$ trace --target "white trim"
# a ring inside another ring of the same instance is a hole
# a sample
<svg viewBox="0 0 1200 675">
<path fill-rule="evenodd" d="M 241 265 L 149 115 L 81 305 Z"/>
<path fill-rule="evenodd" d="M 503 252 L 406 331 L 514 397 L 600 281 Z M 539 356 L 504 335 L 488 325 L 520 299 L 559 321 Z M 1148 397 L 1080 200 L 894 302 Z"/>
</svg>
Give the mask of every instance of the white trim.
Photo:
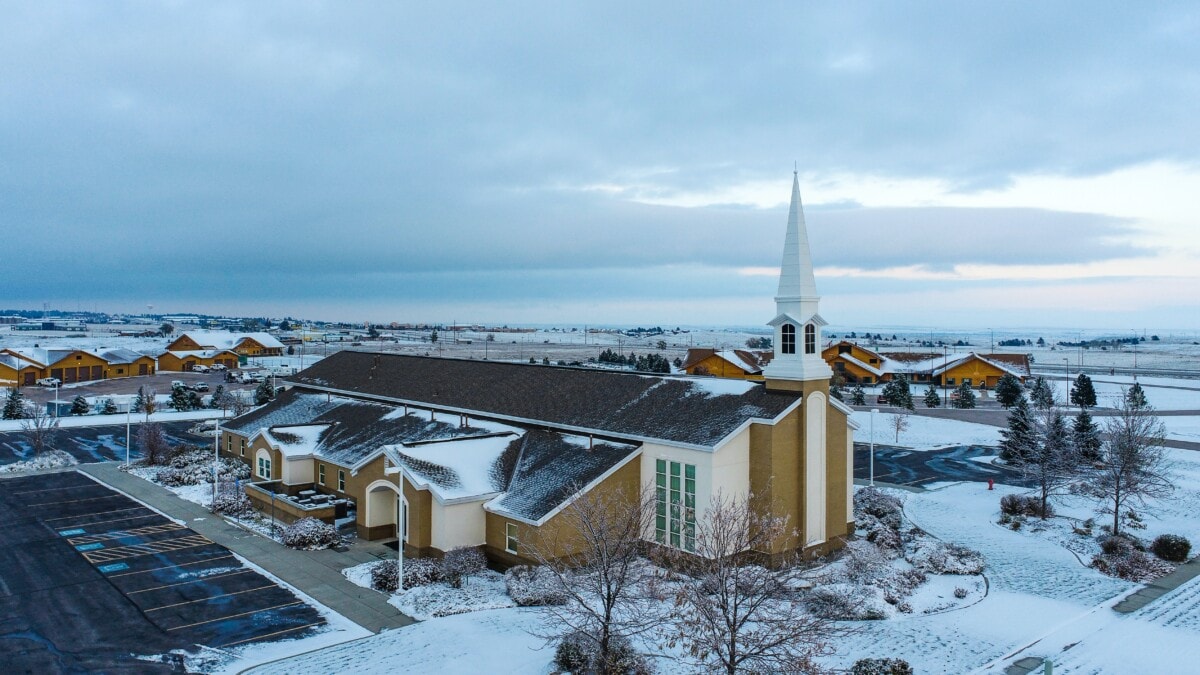
<svg viewBox="0 0 1200 675">
<path fill-rule="evenodd" d="M 537 521 L 533 521 L 516 515 L 492 505 L 491 500 L 482 505 L 485 511 L 531 525 L 540 527 L 571 504 L 581 496 L 589 492 L 620 469 L 634 459 L 642 457 L 643 449 L 639 446 L 636 450 L 565 500 Z M 639 486 L 641 482 L 640 471 L 639 473 Z"/>
<path fill-rule="evenodd" d="M 847 415 L 847 423 L 850 428 L 854 430 L 857 430 L 861 428 L 859 424 L 855 422 L 851 416 L 854 412 L 852 408 L 834 397 L 830 396 L 827 402 L 832 406 Z"/>
<path fill-rule="evenodd" d="M 827 416 L 825 402 L 829 399 L 820 391 L 807 395 L 809 405 L 805 420 L 804 449 L 805 474 L 806 480 L 805 489 L 804 546 L 808 547 L 822 543 L 826 540 L 826 524 L 828 513 L 828 496 L 826 455 L 827 449 Z"/>
</svg>

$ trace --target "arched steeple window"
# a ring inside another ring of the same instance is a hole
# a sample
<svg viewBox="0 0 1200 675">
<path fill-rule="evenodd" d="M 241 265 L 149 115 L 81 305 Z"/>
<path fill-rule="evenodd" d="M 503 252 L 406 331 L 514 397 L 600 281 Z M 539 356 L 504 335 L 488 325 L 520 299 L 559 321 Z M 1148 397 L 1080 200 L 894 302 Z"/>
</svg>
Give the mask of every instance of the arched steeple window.
<svg viewBox="0 0 1200 675">
<path fill-rule="evenodd" d="M 796 328 L 793 324 L 785 323 L 781 329 L 781 354 L 796 354 Z"/>
<path fill-rule="evenodd" d="M 815 325 L 810 323 L 805 326 L 805 354 L 816 354 L 816 334 Z"/>
</svg>

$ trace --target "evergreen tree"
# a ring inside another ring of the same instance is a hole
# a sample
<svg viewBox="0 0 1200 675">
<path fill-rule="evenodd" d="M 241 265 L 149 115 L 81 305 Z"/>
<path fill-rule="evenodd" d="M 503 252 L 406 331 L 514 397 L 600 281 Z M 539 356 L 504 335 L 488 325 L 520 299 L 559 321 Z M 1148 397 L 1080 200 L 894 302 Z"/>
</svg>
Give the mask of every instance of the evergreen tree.
<svg viewBox="0 0 1200 675">
<path fill-rule="evenodd" d="M 960 409 L 974 409 L 976 406 L 976 396 L 969 383 L 963 381 L 956 390 L 953 402 L 954 407 Z"/>
<path fill-rule="evenodd" d="M 1075 380 L 1070 391 L 1070 399 L 1071 403 L 1078 406 L 1083 409 L 1097 406 L 1097 395 L 1092 381 L 1085 373 L 1080 373 Z"/>
<path fill-rule="evenodd" d="M 90 406 L 86 400 L 82 395 L 77 395 L 73 400 L 69 415 L 75 416 L 88 414 L 90 411 Z"/>
<path fill-rule="evenodd" d="M 999 380 L 996 386 L 995 393 L 996 400 L 1006 409 L 1010 408 L 1016 403 L 1019 398 L 1023 398 L 1024 394 L 1019 379 L 1011 373 L 1005 373 Z"/>
<path fill-rule="evenodd" d="M 941 399 L 934 384 L 930 383 L 924 397 L 924 401 L 927 408 L 935 408 L 941 406 Z"/>
<path fill-rule="evenodd" d="M 1054 395 L 1052 390 L 1044 377 L 1038 375 L 1031 390 L 1030 398 L 1033 404 L 1036 408 L 1043 410 L 1047 409 L 1054 405 Z"/>
<path fill-rule="evenodd" d="M 20 390 L 14 387 L 9 392 L 3 410 L 3 419 L 10 420 L 21 419 L 25 419 L 27 416 L 24 403 L 24 397 Z"/>
<path fill-rule="evenodd" d="M 851 399 L 851 404 L 861 406 L 866 404 L 866 397 L 865 392 L 860 384 L 855 384 L 850 393 Z"/>
<path fill-rule="evenodd" d="M 262 405 L 267 403 L 273 399 L 275 395 L 274 389 L 272 387 L 269 380 L 264 379 L 264 381 L 255 389 L 255 405 Z"/>
<path fill-rule="evenodd" d="M 176 385 L 172 387 L 169 404 L 171 408 L 177 411 L 185 411 L 189 409 L 187 392 L 182 385 Z"/>
<path fill-rule="evenodd" d="M 914 410 L 914 405 L 911 394 L 909 383 L 906 377 L 902 375 L 898 375 L 883 387 L 882 394 L 889 405 L 900 407 L 910 410 Z"/>
<path fill-rule="evenodd" d="M 195 391 L 187 391 L 186 398 L 187 409 L 192 410 L 198 410 L 204 407 L 201 395 Z"/>
<path fill-rule="evenodd" d="M 221 409 L 227 405 L 226 399 L 226 393 L 222 384 L 218 384 L 214 390 L 210 399 L 209 407 L 213 409 Z"/>
<path fill-rule="evenodd" d="M 143 386 L 139 386 L 138 390 L 132 405 L 132 412 L 137 413 L 143 413 L 146 409 L 146 394 Z"/>
<path fill-rule="evenodd" d="M 1000 457 L 1007 462 L 1014 464 L 1022 464 L 1033 453 L 1037 443 L 1037 437 L 1029 405 L 1025 399 L 1021 398 L 1012 407 L 1009 412 L 1007 429 L 1001 430 L 1002 439 Z"/>
<path fill-rule="evenodd" d="M 1126 402 L 1130 408 L 1137 409 L 1146 408 L 1149 404 L 1144 391 L 1140 384 L 1135 381 L 1133 385 L 1125 392 L 1125 398 Z"/>
<path fill-rule="evenodd" d="M 119 412 L 117 406 L 111 398 L 104 399 L 104 401 L 99 414 L 108 415 L 116 414 Z"/>
<path fill-rule="evenodd" d="M 1047 518 L 1049 498 L 1073 482 L 1078 473 L 1078 465 L 1077 456 L 1072 446 L 1071 437 L 1061 412 L 1056 408 L 1050 408 L 1034 430 L 1034 442 L 1031 453 L 1026 457 L 1022 465 L 1025 476 L 1031 479 L 1040 492 L 1041 508 L 1040 514 L 1043 519 Z"/>
<path fill-rule="evenodd" d="M 1075 417 L 1072 436 L 1075 450 L 1083 460 L 1091 462 L 1099 461 L 1101 454 L 1102 442 L 1099 429 L 1085 408 Z"/>
</svg>

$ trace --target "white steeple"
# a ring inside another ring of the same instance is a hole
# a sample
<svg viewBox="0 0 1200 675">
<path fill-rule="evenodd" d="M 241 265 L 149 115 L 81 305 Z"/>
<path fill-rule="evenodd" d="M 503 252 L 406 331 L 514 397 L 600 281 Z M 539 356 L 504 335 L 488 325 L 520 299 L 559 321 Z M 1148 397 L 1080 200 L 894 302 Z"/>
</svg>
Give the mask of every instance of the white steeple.
<svg viewBox="0 0 1200 675">
<path fill-rule="evenodd" d="M 798 173 L 794 172 L 788 223 L 783 252 L 779 284 L 776 297 L 777 315 L 769 324 L 775 328 L 773 359 L 763 371 L 767 380 L 827 380 L 833 373 L 820 355 L 822 343 L 821 330 L 826 323 L 819 315 L 819 302 L 799 188 Z"/>
</svg>

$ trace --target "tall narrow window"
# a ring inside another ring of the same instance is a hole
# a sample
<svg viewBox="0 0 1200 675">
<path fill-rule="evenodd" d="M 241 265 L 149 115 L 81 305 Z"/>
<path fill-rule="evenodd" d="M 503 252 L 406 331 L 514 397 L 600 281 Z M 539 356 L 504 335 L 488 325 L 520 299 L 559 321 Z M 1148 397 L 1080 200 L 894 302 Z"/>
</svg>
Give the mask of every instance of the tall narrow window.
<svg viewBox="0 0 1200 675">
<path fill-rule="evenodd" d="M 656 518 L 655 523 L 656 541 L 661 544 L 692 551 L 695 547 L 695 466 L 661 459 L 656 461 Z"/>
<path fill-rule="evenodd" d="M 796 329 L 794 325 L 787 323 L 782 326 L 781 335 L 781 352 L 784 354 L 795 354 L 796 348 Z"/>
<path fill-rule="evenodd" d="M 505 546 L 505 550 L 510 553 L 517 554 L 519 545 L 518 538 L 518 529 L 516 524 L 512 523 L 506 523 L 505 528 L 506 537 Z"/>
<path fill-rule="evenodd" d="M 323 464 L 318 464 L 318 476 L 319 484 L 325 485 L 326 481 L 326 466 Z"/>
<path fill-rule="evenodd" d="M 343 492 L 345 491 L 345 471 L 340 469 L 338 471 L 338 491 Z"/>
<path fill-rule="evenodd" d="M 816 334 L 815 325 L 811 324 L 806 324 L 805 329 L 805 354 L 815 354 L 816 350 Z"/>
<path fill-rule="evenodd" d="M 258 473 L 259 477 L 270 480 L 271 478 L 271 460 L 263 454 L 258 457 Z"/>
</svg>

